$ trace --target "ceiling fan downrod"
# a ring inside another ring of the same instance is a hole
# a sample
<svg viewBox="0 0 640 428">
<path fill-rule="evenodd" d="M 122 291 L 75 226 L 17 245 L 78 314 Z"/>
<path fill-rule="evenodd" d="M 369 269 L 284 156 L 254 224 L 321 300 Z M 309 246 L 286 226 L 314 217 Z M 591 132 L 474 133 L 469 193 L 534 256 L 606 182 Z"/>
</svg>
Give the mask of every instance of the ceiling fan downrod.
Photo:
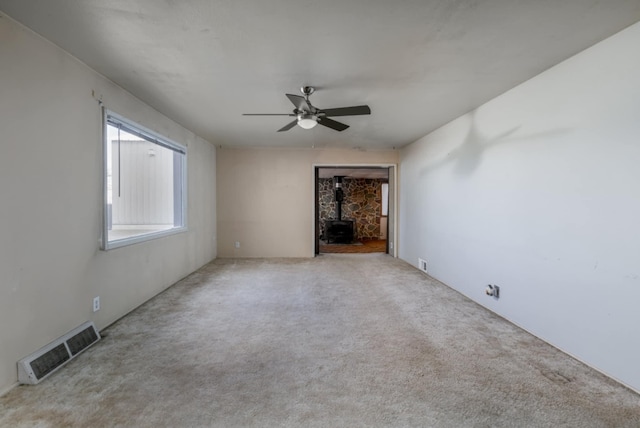
<svg viewBox="0 0 640 428">
<path fill-rule="evenodd" d="M 310 86 L 304 86 L 300 88 L 300 89 L 304 96 L 307 101 L 309 100 L 309 96 L 314 93 L 315 89 L 314 87 Z"/>
</svg>

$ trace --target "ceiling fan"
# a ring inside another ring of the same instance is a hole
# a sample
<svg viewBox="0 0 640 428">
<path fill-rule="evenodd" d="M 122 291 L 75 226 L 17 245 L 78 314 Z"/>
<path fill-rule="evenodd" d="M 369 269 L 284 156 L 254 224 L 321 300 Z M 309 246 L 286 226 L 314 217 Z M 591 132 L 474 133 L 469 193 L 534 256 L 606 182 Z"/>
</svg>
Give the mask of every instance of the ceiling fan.
<svg viewBox="0 0 640 428">
<path fill-rule="evenodd" d="M 367 115 L 371 114 L 370 106 L 365 105 L 327 109 L 321 109 L 314 106 L 310 102 L 309 97 L 316 89 L 311 86 L 304 86 L 300 89 L 304 96 L 290 94 L 286 94 L 287 98 L 292 102 L 295 107 L 293 113 L 273 114 L 242 114 L 245 116 L 287 116 L 296 117 L 295 120 L 278 130 L 278 132 L 286 131 L 297 125 L 305 129 L 310 129 L 319 124 L 338 131 L 343 131 L 350 126 L 331 119 L 329 117 L 360 115 Z"/>
</svg>

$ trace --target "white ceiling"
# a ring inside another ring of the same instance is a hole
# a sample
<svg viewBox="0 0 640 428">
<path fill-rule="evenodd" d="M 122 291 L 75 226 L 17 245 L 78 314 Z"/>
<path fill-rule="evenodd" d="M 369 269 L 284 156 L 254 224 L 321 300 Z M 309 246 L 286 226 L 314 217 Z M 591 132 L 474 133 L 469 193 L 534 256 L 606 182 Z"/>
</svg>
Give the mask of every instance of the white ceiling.
<svg viewBox="0 0 640 428">
<path fill-rule="evenodd" d="M 57 44 L 161 112 L 215 144 L 226 146 L 330 147 L 369 149 L 400 148 L 563 60 L 640 20 L 640 0 L 271 0 L 0 0 L 0 10 Z M 284 94 L 298 94 L 302 84 L 319 87 L 310 100 L 321 109 L 366 104 L 372 108 L 372 115 L 336 118 L 352 127 L 340 133 L 321 126 L 308 131 L 296 127 L 280 134 L 275 131 L 292 120 L 288 117 L 245 117 L 242 113 L 289 113 L 293 107 Z"/>
</svg>

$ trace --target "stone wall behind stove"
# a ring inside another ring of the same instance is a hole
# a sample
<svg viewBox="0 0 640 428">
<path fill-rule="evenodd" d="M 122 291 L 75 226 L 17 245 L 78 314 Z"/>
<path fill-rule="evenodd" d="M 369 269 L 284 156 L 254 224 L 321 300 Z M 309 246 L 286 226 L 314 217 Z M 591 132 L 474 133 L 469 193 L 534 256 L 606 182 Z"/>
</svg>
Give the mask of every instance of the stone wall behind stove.
<svg viewBox="0 0 640 428">
<path fill-rule="evenodd" d="M 387 180 L 375 179 L 353 179 L 346 177 L 343 180 L 344 199 L 342 205 L 342 220 L 355 220 L 356 228 L 355 239 L 378 239 L 380 235 L 381 207 L 382 203 L 382 184 Z M 334 193 L 335 187 L 333 178 L 320 178 L 319 183 L 319 215 L 321 231 L 324 231 L 324 220 L 336 220 L 336 203 Z"/>
</svg>

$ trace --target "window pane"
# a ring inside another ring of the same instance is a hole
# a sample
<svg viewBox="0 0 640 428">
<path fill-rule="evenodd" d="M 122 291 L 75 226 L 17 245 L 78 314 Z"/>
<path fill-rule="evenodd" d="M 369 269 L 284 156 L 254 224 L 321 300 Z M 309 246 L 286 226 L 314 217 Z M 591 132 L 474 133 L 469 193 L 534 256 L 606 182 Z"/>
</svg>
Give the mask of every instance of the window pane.
<svg viewBox="0 0 640 428">
<path fill-rule="evenodd" d="M 183 184 L 184 154 L 170 148 L 171 144 L 156 144 L 159 137 L 145 138 L 149 131 L 138 132 L 131 123 L 122 124 L 110 117 L 107 122 L 105 143 L 106 147 L 106 222 L 107 243 L 147 235 L 153 235 L 184 226 L 183 211 Z M 133 129 L 135 132 L 127 132 L 122 128 Z"/>
<path fill-rule="evenodd" d="M 382 211 L 381 215 L 383 216 L 387 216 L 388 214 L 388 183 L 382 183 L 381 192 L 382 190 L 382 202 L 381 207 L 382 205 Z"/>
</svg>

